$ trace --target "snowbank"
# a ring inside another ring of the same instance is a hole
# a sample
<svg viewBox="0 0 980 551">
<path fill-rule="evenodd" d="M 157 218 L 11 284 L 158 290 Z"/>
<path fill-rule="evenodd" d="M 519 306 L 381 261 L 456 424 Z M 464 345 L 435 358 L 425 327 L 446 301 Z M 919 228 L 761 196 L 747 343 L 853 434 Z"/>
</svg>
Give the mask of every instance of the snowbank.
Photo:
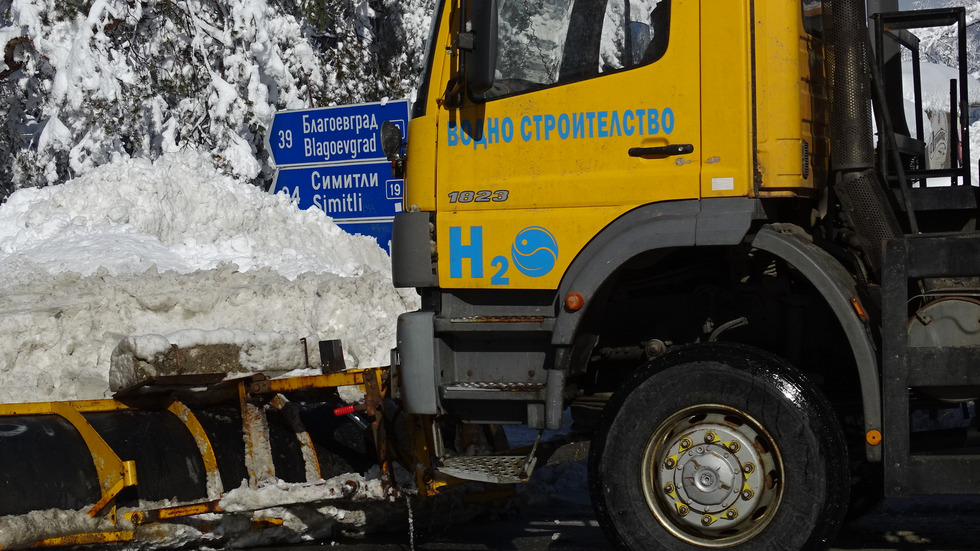
<svg viewBox="0 0 980 551">
<path fill-rule="evenodd" d="M 950 88 L 950 80 L 959 80 L 959 74 L 956 69 L 935 63 L 927 62 L 921 62 L 920 68 L 922 87 L 922 103 L 924 109 L 940 109 L 949 110 Z M 914 102 L 914 82 L 911 62 L 906 60 L 903 64 L 903 94 L 906 101 Z M 974 77 L 967 76 L 969 102 L 972 106 L 980 104 L 980 82 Z"/>
<path fill-rule="evenodd" d="M 284 196 L 274 196 L 217 172 L 206 156 L 194 153 L 170 154 L 156 161 L 130 160 L 109 164 L 65 185 L 17 191 L 0 209 L 0 333 L 0 402 L 103 398 L 109 393 L 108 374 L 112 351 L 124 336 L 169 333 L 186 329 L 288 332 L 343 340 L 349 365 L 385 365 L 394 342 L 395 320 L 399 313 L 418 308 L 415 293 L 395 290 L 390 283 L 390 260 L 372 238 L 346 234 L 319 211 L 300 211 Z"/>
<path fill-rule="evenodd" d="M 929 115 L 940 118 L 948 117 L 950 98 L 949 92 L 950 80 L 959 78 L 957 70 L 946 66 L 923 61 L 921 68 L 922 95 L 921 99 L 924 113 L 923 122 L 923 134 L 928 145 L 935 141 L 944 142 L 948 139 L 944 129 L 949 125 L 940 125 L 934 133 L 933 123 Z M 911 62 L 907 61 L 903 63 L 903 94 L 905 101 L 905 119 L 914 133 L 915 110 L 914 105 L 915 97 Z M 980 185 L 980 130 L 980 120 L 970 125 L 970 149 L 972 172 L 971 180 L 974 186 Z M 975 77 L 968 77 L 969 105 L 980 105 L 980 81 Z M 948 178 L 930 178 L 930 185 L 948 185 Z M 942 153 L 940 161 L 946 160 L 948 166 L 948 153 Z"/>
</svg>

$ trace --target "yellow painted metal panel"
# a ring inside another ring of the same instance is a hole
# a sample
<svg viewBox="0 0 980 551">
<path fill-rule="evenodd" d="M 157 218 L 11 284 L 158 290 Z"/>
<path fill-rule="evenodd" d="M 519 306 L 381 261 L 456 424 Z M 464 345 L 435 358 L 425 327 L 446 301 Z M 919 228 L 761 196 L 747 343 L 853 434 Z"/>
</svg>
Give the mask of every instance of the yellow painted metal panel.
<svg viewBox="0 0 980 551">
<path fill-rule="evenodd" d="M 435 167 L 437 155 L 436 140 L 436 115 L 427 115 L 422 117 L 412 119 L 409 125 L 409 134 L 407 152 L 406 181 L 411 183 L 406 186 L 403 204 L 403 209 L 407 211 L 432 211 L 435 207 Z"/>
<path fill-rule="evenodd" d="M 384 370 L 384 368 L 366 368 L 364 369 L 352 369 L 330 374 L 293 377 L 278 379 L 266 379 L 253 382 L 248 390 L 252 394 L 267 394 L 281 392 L 290 392 L 354 385 L 363 385 L 365 374 L 370 374 L 377 370 Z"/>
<path fill-rule="evenodd" d="M 701 66 L 702 146 L 701 197 L 748 196 L 754 195 L 752 141 L 751 25 L 748 3 L 728 0 L 701 0 Z"/>
<path fill-rule="evenodd" d="M 54 402 L 36 402 L 5 404 L 0 404 L 0 416 L 17 415 L 32 415 L 51 414 L 56 407 L 67 407 L 81 413 L 105 412 L 129 409 L 126 404 L 109 399 L 101 400 L 68 401 Z"/>
<path fill-rule="evenodd" d="M 581 249 L 608 223 L 627 211 L 629 207 L 610 207 L 482 211 L 478 213 L 458 212 L 439 213 L 437 217 L 437 240 L 445 245 L 450 252 L 446 260 L 439 263 L 439 281 L 443 287 L 553 289 L 557 287 L 566 269 Z"/>
<path fill-rule="evenodd" d="M 424 76 L 429 79 L 427 96 L 419 100 L 425 103 L 425 115 L 411 120 L 409 124 L 407 152 L 408 157 L 405 176 L 406 186 L 403 207 L 407 210 L 419 210 L 429 212 L 435 210 L 435 170 L 438 148 L 436 136 L 440 105 L 448 82 L 455 74 L 451 61 L 454 51 L 450 29 L 458 29 L 458 20 L 452 19 L 458 15 L 458 1 L 447 0 L 446 6 L 442 8 L 441 17 L 435 34 L 432 38 L 433 55 L 431 73 Z"/>
<path fill-rule="evenodd" d="M 437 247 L 441 288 L 498 287 L 537 289 L 555 288 L 568 264 L 597 232 L 625 211 L 653 202 L 700 197 L 701 133 L 699 2 L 691 0 L 671 0 L 669 44 L 663 56 L 651 64 L 476 104 L 467 103 L 459 109 L 440 108 L 436 167 Z M 693 153 L 674 156 L 629 156 L 630 148 L 675 145 L 693 145 Z M 456 63 L 446 63 L 443 73 L 450 77 Z M 477 241 L 471 241 L 474 229 L 479 227 Z"/>
<path fill-rule="evenodd" d="M 801 56 L 801 49 L 812 48 L 812 42 L 803 27 L 802 3 L 798 0 L 757 0 L 756 5 L 755 30 L 756 34 L 757 108 L 758 137 L 757 142 L 758 169 L 761 175 L 760 196 L 784 196 L 788 193 L 805 196 L 812 195 L 817 184 L 813 172 L 809 168 L 809 152 L 813 146 L 821 147 L 813 142 L 811 119 L 813 106 L 809 83 L 812 70 L 819 71 L 819 55 Z"/>
</svg>

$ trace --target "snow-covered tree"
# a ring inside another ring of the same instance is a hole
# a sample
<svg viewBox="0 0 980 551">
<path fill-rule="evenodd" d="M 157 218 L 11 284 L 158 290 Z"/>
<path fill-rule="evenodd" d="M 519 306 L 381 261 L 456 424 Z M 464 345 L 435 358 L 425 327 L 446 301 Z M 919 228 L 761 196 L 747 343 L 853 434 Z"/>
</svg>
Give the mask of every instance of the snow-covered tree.
<svg viewBox="0 0 980 551">
<path fill-rule="evenodd" d="M 421 44 L 433 0 L 71 0 L 0 0 L 0 45 L 5 45 L 4 65 L 0 69 L 0 187 L 0 198 L 17 188 L 62 182 L 120 157 L 154 157 L 183 147 L 208 151 L 221 169 L 242 179 L 265 185 L 271 176 L 270 159 L 263 142 L 274 111 L 408 96 L 421 58 Z"/>
<path fill-rule="evenodd" d="M 976 0 L 917 0 L 912 3 L 911 9 L 926 9 L 946 7 L 964 7 L 966 12 L 967 69 L 974 78 L 980 79 L 980 3 Z M 915 33 L 920 39 L 920 49 L 923 60 L 952 67 L 957 65 L 956 26 L 917 29 Z"/>
</svg>

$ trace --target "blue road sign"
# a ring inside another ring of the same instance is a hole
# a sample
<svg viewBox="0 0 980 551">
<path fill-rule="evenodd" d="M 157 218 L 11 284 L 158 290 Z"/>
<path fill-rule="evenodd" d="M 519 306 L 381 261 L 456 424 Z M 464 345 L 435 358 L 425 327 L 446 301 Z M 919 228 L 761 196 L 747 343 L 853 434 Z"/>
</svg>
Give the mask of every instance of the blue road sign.
<svg viewBox="0 0 980 551">
<path fill-rule="evenodd" d="M 272 189 L 273 193 L 285 192 L 301 209 L 318 208 L 335 220 L 392 217 L 401 210 L 403 180 L 392 178 L 390 162 L 386 161 L 362 164 L 350 164 L 298 167 L 279 169 Z"/>
<path fill-rule="evenodd" d="M 267 145 L 277 167 L 301 165 L 374 161 L 386 159 L 381 147 L 380 130 L 382 122 L 389 120 L 401 128 L 403 136 L 407 135 L 408 100 L 397 100 L 384 103 L 373 103 L 279 112 L 275 114 L 267 139 Z"/>
</svg>

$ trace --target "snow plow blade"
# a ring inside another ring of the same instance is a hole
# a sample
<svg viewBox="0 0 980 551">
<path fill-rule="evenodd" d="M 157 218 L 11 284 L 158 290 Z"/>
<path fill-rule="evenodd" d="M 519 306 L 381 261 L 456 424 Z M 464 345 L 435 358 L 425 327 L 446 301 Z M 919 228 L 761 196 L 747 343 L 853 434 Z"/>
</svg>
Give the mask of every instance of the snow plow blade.
<svg viewBox="0 0 980 551">
<path fill-rule="evenodd" d="M 351 497 L 351 490 L 360 487 L 356 479 L 332 484 L 325 479 L 381 464 L 380 483 L 386 493 L 393 493 L 381 405 L 387 396 L 387 366 L 275 379 L 256 373 L 236 378 L 218 374 L 148 376 L 132 387 L 117 392 L 112 399 L 0 405 L 0 550 L 135 541 L 167 544 L 175 523 L 199 533 L 228 531 L 215 518 L 227 512 L 222 500 L 238 489 L 257 491 L 269 486 L 294 485 L 276 505 Z M 333 409 L 348 405 L 340 400 L 337 387 L 356 386 L 364 392 L 364 402 L 336 413 Z M 266 515 L 256 518 L 245 515 L 251 528 L 260 530 L 281 528 L 282 519 Z M 356 425 L 346 415 L 351 408 L 359 411 Z M 241 516 L 250 506 L 236 503 L 234 511 Z M 361 426 L 371 428 L 371 439 Z"/>
</svg>

